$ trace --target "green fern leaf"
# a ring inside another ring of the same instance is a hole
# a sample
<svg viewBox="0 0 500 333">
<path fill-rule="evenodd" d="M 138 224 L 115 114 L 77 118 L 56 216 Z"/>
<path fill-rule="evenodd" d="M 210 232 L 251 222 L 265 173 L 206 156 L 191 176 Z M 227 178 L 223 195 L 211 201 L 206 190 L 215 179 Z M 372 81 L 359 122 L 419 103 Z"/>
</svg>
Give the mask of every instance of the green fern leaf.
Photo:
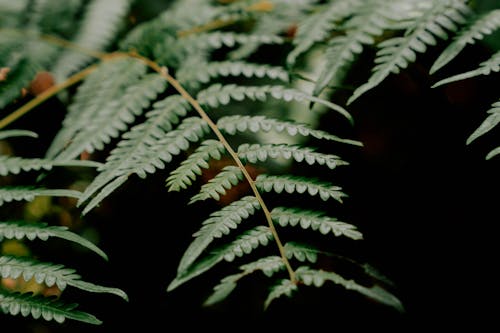
<svg viewBox="0 0 500 333">
<path fill-rule="evenodd" d="M 17 201 L 30 201 L 34 200 L 38 196 L 52 196 L 65 197 L 80 198 L 81 192 L 73 190 L 61 189 L 50 189 L 30 187 L 4 187 L 0 188 L 0 207 L 6 202 Z"/>
<path fill-rule="evenodd" d="M 14 157 L 0 156 L 0 176 L 5 176 L 9 174 L 18 174 L 22 171 L 43 170 L 51 170 L 54 166 L 75 167 L 97 167 L 101 165 L 100 163 L 91 161 L 81 161 L 79 160 L 63 162 L 44 159 L 32 158 L 30 159 L 26 158 Z"/>
<path fill-rule="evenodd" d="M 179 123 L 181 117 L 187 115 L 188 104 L 181 96 L 173 95 L 153 105 L 153 109 L 146 114 L 146 121 L 131 128 L 131 130 L 123 135 L 123 139 L 119 142 L 116 148 L 112 150 L 103 167 L 99 169 L 100 173 L 85 190 L 79 202 L 81 204 L 109 183 L 115 181 L 113 187 L 109 187 L 109 194 L 116 188 L 125 182 L 129 175 L 132 167 L 143 168 L 149 164 L 141 164 L 147 160 L 158 168 L 164 168 L 163 160 L 170 161 L 171 156 L 165 153 L 161 155 L 162 159 L 156 158 L 152 155 L 148 153 L 152 146 L 157 147 L 160 139 L 164 137 L 166 132 L 172 130 L 173 126 Z"/>
<path fill-rule="evenodd" d="M 27 11 L 27 7 L 30 2 L 26 0 L 12 1 L 4 0 L 0 0 L 0 17 L 2 17 L 0 24 L 1 27 L 16 27 L 22 24 L 19 22 L 23 16 L 21 14 Z"/>
<path fill-rule="evenodd" d="M 486 112 L 489 114 L 489 115 L 477 129 L 469 136 L 467 140 L 467 144 L 471 144 L 470 143 L 491 130 L 500 123 L 500 101 L 496 101 L 498 102 L 493 103 L 492 108 Z"/>
<path fill-rule="evenodd" d="M 135 84 L 128 86 L 122 95 L 106 104 L 105 108 L 93 117 L 93 121 L 79 131 L 71 141 L 71 142 L 57 158 L 61 160 L 73 159 L 84 151 L 91 153 L 95 150 L 102 150 L 111 139 L 117 137 L 121 131 L 127 130 L 127 125 L 133 122 L 137 116 L 142 115 L 143 111 L 150 106 L 151 101 L 155 99 L 159 93 L 163 91 L 166 86 L 166 82 L 164 78 L 157 74 L 148 74 Z"/>
<path fill-rule="evenodd" d="M 297 33 L 293 41 L 294 49 L 288 54 L 286 62 L 289 66 L 293 66 L 300 55 L 312 48 L 316 43 L 327 39 L 335 28 L 337 23 L 338 22 L 351 15 L 362 2 L 357 0 L 341 0 L 339 1 L 334 1 L 317 8 L 316 12 L 309 15 L 306 19 L 299 23 L 297 30 Z"/>
<path fill-rule="evenodd" d="M 375 37 L 380 36 L 390 25 L 391 20 L 398 16 L 397 10 L 401 9 L 393 1 L 377 0 L 371 0 L 359 7 L 350 19 L 343 24 L 342 28 L 346 30 L 345 35 L 335 37 L 330 40 L 324 53 L 326 59 L 316 83 L 312 94 L 318 97 L 327 86 L 336 81 L 340 82 L 342 76 L 350 64 L 355 60 L 356 56 L 363 52 L 364 45 L 373 45 L 375 42 Z"/>
<path fill-rule="evenodd" d="M 90 324 L 99 325 L 103 323 L 92 315 L 88 313 L 75 310 L 78 305 L 76 304 L 65 304 L 57 299 L 40 296 L 34 296 L 28 293 L 22 294 L 9 292 L 0 287 L 0 308 L 5 314 L 9 314 L 15 316 L 21 314 L 24 318 L 30 315 L 35 319 L 42 318 L 47 321 L 53 320 L 59 323 L 63 323 L 66 319 L 70 319 Z"/>
<path fill-rule="evenodd" d="M 212 294 L 207 298 L 203 304 L 205 306 L 210 306 L 220 302 L 227 298 L 234 290 L 237 286 L 237 281 L 242 277 L 242 273 L 227 276 L 221 280 L 219 284 L 215 286 Z"/>
<path fill-rule="evenodd" d="M 223 260 L 231 262 L 237 257 L 241 257 L 252 252 L 256 248 L 260 245 L 265 246 L 274 238 L 268 227 L 262 226 L 258 226 L 246 231 L 230 244 L 224 246 L 218 250 L 213 251 L 210 255 L 201 257 L 201 259 L 195 262 L 187 269 L 181 272 L 178 272 L 177 277 L 171 282 L 167 288 L 167 291 L 171 291 L 188 281 L 204 273 Z"/>
<path fill-rule="evenodd" d="M 21 221 L 0 221 L 0 241 L 5 238 L 8 239 L 21 239 L 26 238 L 29 240 L 39 239 L 45 241 L 52 237 L 58 238 L 73 242 L 94 252 L 106 260 L 108 260 L 107 255 L 100 249 L 90 241 L 68 230 L 68 228 L 64 226 L 50 226 L 45 223 L 29 223 Z"/>
<path fill-rule="evenodd" d="M 266 34 L 262 35 L 248 34 L 241 34 L 232 32 L 228 32 L 214 31 L 216 32 L 211 32 L 196 34 L 192 34 L 182 39 L 182 44 L 188 54 L 195 54 L 199 52 L 206 52 L 218 49 L 225 46 L 230 48 L 234 47 L 238 44 L 254 43 L 263 44 L 284 44 L 284 38 L 274 35 L 270 35 Z"/>
<path fill-rule="evenodd" d="M 209 306 L 220 302 L 227 298 L 231 292 L 235 289 L 239 280 L 244 277 L 257 271 L 262 271 L 266 276 L 270 277 L 275 273 L 285 268 L 281 257 L 275 256 L 261 258 L 254 262 L 240 266 L 242 272 L 232 275 L 227 276 L 221 280 L 219 284 L 214 287 L 214 291 L 206 300 L 203 304 L 205 306 Z"/>
<path fill-rule="evenodd" d="M 328 168 L 333 169 L 341 165 L 348 165 L 348 162 L 341 160 L 338 156 L 327 154 L 317 153 L 311 148 L 287 145 L 279 144 L 269 145 L 251 144 L 243 144 L 238 147 L 238 156 L 242 159 L 244 159 L 252 163 L 263 162 L 270 158 L 275 159 L 279 157 L 287 159 L 293 159 L 298 162 L 305 162 L 309 165 L 319 164 L 320 165 L 326 165 Z"/>
<path fill-rule="evenodd" d="M 236 166 L 226 166 L 213 178 L 207 183 L 202 186 L 199 193 L 191 198 L 190 204 L 200 200 L 206 200 L 210 198 L 217 200 L 219 200 L 221 196 L 225 195 L 227 190 L 238 184 L 243 178 L 243 174 L 240 168 Z"/>
<path fill-rule="evenodd" d="M 255 184 L 260 190 L 267 192 L 274 191 L 281 194 L 284 190 L 287 193 L 307 193 L 312 196 L 318 195 L 324 201 L 332 198 L 342 203 L 342 198 L 347 196 L 345 193 L 341 192 L 341 188 L 337 186 L 333 186 L 326 182 L 322 182 L 318 180 L 301 177 L 287 176 L 273 176 L 261 174 L 256 177 Z"/>
<path fill-rule="evenodd" d="M 131 0 L 92 0 L 86 7 L 82 22 L 78 34 L 73 38 L 73 42 L 80 47 L 88 50 L 97 51 L 104 50 L 111 42 L 123 24 L 123 20 L 128 12 Z M 51 71 L 58 82 L 64 81 L 68 76 L 82 68 L 93 60 L 92 56 L 71 50 L 65 50 L 53 66 Z"/>
<path fill-rule="evenodd" d="M 486 159 L 488 160 L 494 157 L 499 154 L 500 154 L 500 146 L 492 150 L 486 155 Z"/>
<path fill-rule="evenodd" d="M 318 258 L 318 249 L 313 247 L 308 244 L 307 245 L 295 242 L 287 242 L 284 247 L 287 259 L 291 259 L 294 258 L 299 261 L 303 262 L 307 261 L 311 263 L 316 263 Z"/>
<path fill-rule="evenodd" d="M 122 290 L 93 284 L 82 280 L 80 276 L 76 274 L 74 269 L 66 268 L 62 265 L 58 265 L 51 263 L 41 262 L 33 259 L 25 258 L 18 258 L 10 256 L 0 256 L 0 275 L 4 278 L 11 278 L 16 279 L 21 276 L 25 281 L 29 281 L 33 278 L 36 283 L 40 284 L 44 284 L 48 287 L 56 286 L 62 291 L 69 285 L 89 292 L 102 293 L 108 293 L 113 294 L 128 300 L 127 296 Z"/>
<path fill-rule="evenodd" d="M 2 140 L 13 137 L 27 137 L 38 138 L 38 134 L 34 132 L 27 130 L 21 130 L 15 129 L 17 130 L 4 130 L 0 131 L 0 140 Z"/>
<path fill-rule="evenodd" d="M 225 151 L 225 147 L 219 141 L 213 140 L 206 140 L 185 160 L 181 164 L 178 168 L 172 171 L 167 179 L 166 183 L 169 191 L 179 191 L 188 188 L 196 178 L 197 175 L 201 175 L 202 171 L 201 168 L 209 168 L 208 160 L 211 159 L 219 160 Z"/>
<path fill-rule="evenodd" d="M 193 235 L 195 238 L 194 240 L 185 251 L 178 267 L 178 272 L 181 272 L 187 269 L 200 255 L 209 245 L 214 239 L 222 237 L 229 234 L 232 229 L 236 229 L 239 224 L 245 219 L 254 214 L 255 210 L 260 209 L 260 205 L 256 198 L 251 196 L 247 196 L 226 206 L 219 211 L 212 213 L 208 219 L 203 222 L 202 228 Z"/>
<path fill-rule="evenodd" d="M 283 279 L 279 281 L 279 283 L 273 286 L 269 294 L 264 303 L 264 308 L 267 309 L 272 302 L 273 301 L 278 298 L 284 296 L 291 297 L 298 289 L 297 285 L 295 284 L 291 281 L 287 279 Z"/>
<path fill-rule="evenodd" d="M 103 166 L 104 172 L 100 173 L 89 186 L 82 195 L 78 203 L 80 205 L 93 194 L 100 190 L 100 194 L 89 203 L 81 213 L 86 214 L 101 201 L 126 181 L 130 174 L 135 174 L 144 179 L 148 173 L 153 173 L 158 168 L 165 168 L 165 162 L 170 162 L 175 154 L 177 155 L 189 148 L 190 142 L 196 142 L 200 140 L 208 130 L 208 125 L 201 118 L 195 117 L 183 119 L 183 121 L 176 130 L 171 131 L 163 137 L 153 142 L 148 142 L 148 151 L 144 144 L 141 150 L 137 150 L 137 142 L 126 142 L 122 145 L 119 145 L 110 156 L 107 163 Z M 138 153 L 130 156 L 130 152 Z"/>
<path fill-rule="evenodd" d="M 201 104 L 205 104 L 213 108 L 227 104 L 233 100 L 237 101 L 241 101 L 247 98 L 256 101 L 266 101 L 268 95 L 273 98 L 287 102 L 294 100 L 304 102 L 313 102 L 322 105 L 339 113 L 352 122 L 352 117 L 345 109 L 340 106 L 320 98 L 308 94 L 296 89 L 277 85 L 272 86 L 268 85 L 260 86 L 240 86 L 233 84 L 224 85 L 217 83 L 198 93 L 197 99 Z"/>
<path fill-rule="evenodd" d="M 432 86 L 433 88 L 454 82 L 467 79 L 478 76 L 483 75 L 489 75 L 493 72 L 500 72 L 500 51 L 499 50 L 488 59 L 480 64 L 479 68 L 463 73 L 455 75 L 445 79 L 439 81 Z"/>
<path fill-rule="evenodd" d="M 427 49 L 427 45 L 434 45 L 438 42 L 434 36 L 444 39 L 448 38 L 447 30 L 455 31 L 459 29 L 457 25 L 465 22 L 464 14 L 468 13 L 469 9 L 463 0 L 434 0 L 422 4 L 426 6 L 422 11 L 420 16 L 416 19 L 412 20 L 412 23 L 405 33 L 403 37 L 394 37 L 386 40 L 380 43 L 375 61 L 377 64 L 373 69 L 373 73 L 366 83 L 360 86 L 356 89 L 348 100 L 347 104 L 351 103 L 365 93 L 379 85 L 382 81 L 392 73 L 398 73 L 416 60 L 417 53 L 424 53 Z"/>
<path fill-rule="evenodd" d="M 298 268 L 296 271 L 296 277 L 306 285 L 310 286 L 321 287 L 326 281 L 330 281 L 334 283 L 342 286 L 349 290 L 354 290 L 374 300 L 386 305 L 392 306 L 397 310 L 403 312 L 404 308 L 399 299 L 389 292 L 382 288 L 376 285 L 369 287 L 364 286 L 359 284 L 353 280 L 347 280 L 336 273 L 313 269 L 304 266 Z"/>
<path fill-rule="evenodd" d="M 336 236 L 345 236 L 355 240 L 359 240 L 363 238 L 362 234 L 353 225 L 339 221 L 337 219 L 326 216 L 321 212 L 292 208 L 277 207 L 272 210 L 271 215 L 274 221 L 283 227 L 289 226 L 299 226 L 305 229 L 317 230 L 324 235 L 332 233 Z"/>
<path fill-rule="evenodd" d="M 137 83 L 146 71 L 146 66 L 142 63 L 134 59 L 123 58 L 115 60 L 104 62 L 92 73 L 90 74 L 79 88 L 74 98 L 74 102 L 69 106 L 69 111 L 63 122 L 63 127 L 57 134 L 47 152 L 46 156 L 50 158 L 54 157 L 66 148 L 66 147 L 79 132 L 84 132 L 94 119 L 99 119 L 102 113 L 104 117 L 110 108 L 109 105 L 113 105 L 115 100 L 121 98 L 125 93 L 127 88 Z"/>
<path fill-rule="evenodd" d="M 185 86 L 193 88 L 197 88 L 202 84 L 207 83 L 214 79 L 221 77 L 236 76 L 243 76 L 247 78 L 267 78 L 276 80 L 280 80 L 284 82 L 289 82 L 289 76 L 287 71 L 281 67 L 262 64 L 257 64 L 241 61 L 204 62 L 200 61 L 195 58 L 195 60 L 185 62 L 184 66 L 180 68 L 175 77 Z"/>
<path fill-rule="evenodd" d="M 452 60 L 469 44 L 474 44 L 477 40 L 481 40 L 487 35 L 492 33 L 496 30 L 500 28 L 500 9 L 496 9 L 477 17 L 463 29 L 459 33 L 440 55 L 433 64 L 430 70 L 431 74 L 443 67 Z"/>
<path fill-rule="evenodd" d="M 289 121 L 284 121 L 276 119 L 268 118 L 264 116 L 230 116 L 222 117 L 218 120 L 217 125 L 219 128 L 229 134 L 234 134 L 238 132 L 250 131 L 255 133 L 261 131 L 268 132 L 272 130 L 279 132 L 285 131 L 292 136 L 299 134 L 303 136 L 311 136 L 318 139 L 322 139 L 340 142 L 353 145 L 362 146 L 361 142 L 353 140 L 340 138 L 323 131 L 313 129 L 305 124 L 299 124 Z"/>
</svg>

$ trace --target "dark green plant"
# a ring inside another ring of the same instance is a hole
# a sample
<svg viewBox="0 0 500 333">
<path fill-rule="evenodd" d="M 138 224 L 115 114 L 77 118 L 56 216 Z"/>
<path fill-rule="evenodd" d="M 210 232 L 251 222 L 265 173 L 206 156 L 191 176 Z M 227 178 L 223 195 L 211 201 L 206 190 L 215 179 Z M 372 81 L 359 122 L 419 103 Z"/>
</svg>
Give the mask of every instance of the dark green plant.
<svg viewBox="0 0 500 333">
<path fill-rule="evenodd" d="M 235 264 L 234 273 L 222 277 L 205 304 L 210 305 L 227 299 L 240 281 L 260 271 L 269 278 L 269 293 L 262 303 L 266 307 L 277 298 L 299 292 L 302 286 L 322 287 L 326 281 L 337 284 L 401 311 L 403 306 L 389 284 L 365 264 L 335 254 L 335 246 L 321 249 L 319 239 L 337 236 L 360 242 L 364 236 L 354 225 L 326 214 L 325 204 L 335 207 L 349 196 L 330 180 L 338 167 L 348 168 L 350 163 L 334 153 L 317 149 L 318 142 L 326 142 L 334 149 L 358 149 L 362 142 L 318 129 L 318 119 L 326 112 L 334 112 L 338 119 L 356 127 L 347 107 L 371 92 L 389 76 L 405 70 L 420 54 L 448 42 L 429 72 L 433 73 L 458 57 L 463 48 L 494 32 L 500 24 L 498 9 L 475 14 L 473 4 L 458 0 L 342 0 L 320 1 L 307 0 L 175 1 L 156 17 L 131 27 L 124 19 L 133 3 L 127 0 L 96 0 L 89 2 L 75 1 L 0 1 L 0 68 L 0 107 L 11 112 L 0 123 L 0 139 L 7 140 L 35 133 L 3 129 L 54 95 L 68 108 L 64 121 L 42 158 L 1 156 L 0 175 L 17 175 L 20 171 L 39 172 L 30 186 L 3 186 L 0 190 L 0 203 L 32 199 L 37 196 L 66 196 L 76 198 L 83 219 L 133 176 L 144 178 L 165 168 L 171 170 L 166 180 L 166 191 L 196 190 L 187 205 L 214 208 L 208 216 L 200 216 L 200 227 L 178 264 L 177 275 L 165 286 L 168 292 L 228 262 Z M 126 298 L 124 292 L 83 282 L 72 271 L 58 265 L 4 255 L 0 259 L 2 277 L 29 279 L 44 274 L 37 282 L 61 287 L 68 285 L 92 292 L 110 292 Z M 0 304 L 5 313 L 39 316 L 41 309 L 48 309 L 43 319 L 62 321 L 65 317 L 97 324 L 97 319 L 45 298 L 1 290 Z M 85 240 L 61 228 L 7 218 L 0 227 L 1 237 L 18 239 L 46 235 L 66 238 L 103 253 Z M 44 188 L 47 173 L 70 167 L 96 168 L 82 193 L 64 188 Z M 335 89 L 349 80 L 352 69 L 370 49 L 375 52 L 371 74 L 358 83 L 347 100 L 336 100 Z M 435 86 L 500 70 L 498 52 L 476 70 L 439 81 Z M 364 270 L 362 282 L 334 270 L 318 257 L 342 261 Z M 486 120 L 470 138 L 468 143 L 494 128 L 500 119 L 497 102 Z M 56 82 L 40 92 L 35 88 L 41 72 L 46 72 Z M 310 94 L 304 87 L 305 78 L 314 84 Z M 498 147 L 487 158 L 500 152 Z M 85 161 L 89 156 L 99 161 Z"/>
</svg>

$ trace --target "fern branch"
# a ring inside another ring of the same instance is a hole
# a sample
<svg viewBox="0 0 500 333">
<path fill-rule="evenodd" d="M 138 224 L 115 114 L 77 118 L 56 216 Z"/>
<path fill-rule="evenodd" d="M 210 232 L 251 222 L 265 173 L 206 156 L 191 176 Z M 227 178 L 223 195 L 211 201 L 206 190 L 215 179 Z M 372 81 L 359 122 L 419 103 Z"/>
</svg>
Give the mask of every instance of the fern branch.
<svg viewBox="0 0 500 333">
<path fill-rule="evenodd" d="M 172 171 L 166 181 L 166 185 L 169 187 L 168 191 L 178 191 L 181 189 L 186 189 L 195 180 L 197 175 L 201 175 L 202 171 L 201 168 L 209 168 L 208 160 L 211 159 L 219 160 L 222 156 L 225 150 L 224 146 L 219 141 L 213 140 L 205 140 L 197 149 L 184 160 L 178 168 Z"/>
<path fill-rule="evenodd" d="M 200 255 L 209 245 L 214 239 L 222 237 L 230 233 L 231 229 L 236 229 L 239 224 L 255 212 L 260 206 L 256 198 L 252 196 L 247 196 L 226 206 L 219 211 L 212 213 L 208 219 L 203 222 L 203 227 L 192 236 L 196 237 L 186 250 L 178 266 L 178 272 L 185 271 Z"/>
<path fill-rule="evenodd" d="M 210 128 L 219 140 L 224 146 L 231 157 L 240 169 L 249 185 L 254 195 L 259 201 L 261 207 L 266 218 L 267 223 L 273 237 L 289 274 L 291 281 L 295 281 L 295 274 L 286 257 L 283 246 L 274 226 L 269 211 L 258 190 L 253 180 L 236 153 L 229 144 L 218 127 L 205 112 L 198 101 L 192 97 L 176 79 L 168 74 L 168 72 L 165 67 L 161 67 L 156 63 L 148 59 L 138 56 L 138 58 L 145 62 L 148 66 L 163 76 L 194 109 Z"/>
<path fill-rule="evenodd" d="M 236 257 L 240 257 L 251 252 L 260 245 L 265 246 L 273 239 L 273 234 L 268 226 L 258 226 L 245 232 L 230 244 L 224 246 L 218 250 L 214 250 L 210 255 L 202 257 L 202 258 L 191 265 L 185 270 L 178 273 L 174 280 L 167 286 L 167 291 L 171 291 L 188 281 L 204 273 L 223 260 L 230 261 L 228 262 L 234 261 Z M 281 256 L 282 263 L 286 263 L 285 262 Z"/>
<path fill-rule="evenodd" d="M 99 293 L 108 293 L 116 295 L 128 301 L 127 295 L 121 290 L 117 288 L 113 288 L 97 285 L 81 280 L 80 276 L 76 274 L 74 269 L 66 268 L 62 265 L 58 265 L 51 263 L 42 262 L 29 258 L 18 258 L 10 256 L 0 256 L 0 275 L 4 278 L 11 278 L 16 279 L 21 276 L 25 281 L 29 281 L 33 278 L 36 283 L 40 284 L 44 283 L 48 287 L 57 286 L 62 292 L 68 285 L 85 291 Z"/>
<path fill-rule="evenodd" d="M 489 75 L 493 72 L 500 72 L 500 51 L 499 50 L 488 59 L 480 64 L 479 68 L 463 73 L 455 75 L 445 79 L 439 81 L 432 86 L 433 88 L 454 82 L 463 80 L 471 78 L 482 75 Z"/>
<path fill-rule="evenodd" d="M 27 158 L 0 156 L 0 176 L 5 176 L 9 174 L 18 174 L 22 171 L 43 170 L 50 170 L 54 167 L 58 166 L 71 167 L 97 167 L 102 164 L 97 162 L 91 161 L 79 161 L 81 160 L 63 162 L 50 160 L 46 159 L 32 158 L 29 159 Z"/>
<path fill-rule="evenodd" d="M 360 146 L 363 144 L 357 140 L 344 139 L 320 130 L 315 130 L 304 124 L 299 124 L 289 121 L 284 121 L 276 119 L 268 118 L 264 116 L 237 116 L 230 116 L 222 117 L 218 120 L 217 125 L 219 129 L 224 131 L 229 134 L 234 134 L 237 132 L 249 131 L 254 132 L 263 131 L 267 132 L 273 130 L 280 132 L 286 131 L 286 133 L 292 136 L 299 134 L 303 136 L 311 136 L 318 139 L 322 139 Z"/>
<path fill-rule="evenodd" d="M 0 140 L 2 140 L 13 137 L 25 137 L 38 138 L 38 134 L 34 132 L 27 130 L 4 130 L 0 131 Z"/>
<path fill-rule="evenodd" d="M 2 187 L 0 190 L 0 207 L 6 202 L 17 201 L 32 201 L 35 197 L 40 196 L 56 196 L 78 198 L 81 196 L 81 192 L 73 190 L 61 189 L 50 189 L 30 187 Z"/>
<path fill-rule="evenodd" d="M 255 183 L 258 188 L 266 192 L 274 191 L 277 193 L 281 193 L 284 191 L 291 194 L 296 192 L 301 194 L 306 192 L 312 196 L 319 195 L 322 200 L 325 201 L 332 198 L 342 203 L 342 198 L 347 196 L 345 193 L 341 192 L 341 188 L 337 186 L 333 186 L 330 184 L 325 182 L 321 182 L 315 179 L 310 179 L 301 177 L 287 176 L 272 176 L 261 174 L 256 177 Z"/>
<path fill-rule="evenodd" d="M 68 228 L 64 226 L 50 226 L 46 223 L 29 223 L 21 221 L 0 221 L 0 241 L 5 238 L 8 239 L 21 239 L 26 238 L 29 240 L 39 239 L 45 241 L 52 237 L 63 239 L 80 245 L 94 252 L 106 260 L 108 260 L 107 255 L 98 247 L 88 240 L 68 230 Z"/>
<path fill-rule="evenodd" d="M 264 308 L 267 309 L 272 302 L 276 299 L 280 297 L 285 296 L 291 297 L 293 293 L 297 291 L 298 289 L 297 285 L 295 284 L 291 281 L 287 279 L 283 279 L 279 281 L 279 283 L 273 286 L 269 294 L 264 303 Z"/>
<path fill-rule="evenodd" d="M 355 240 L 359 240 L 363 238 L 362 234 L 353 225 L 339 221 L 335 218 L 327 217 L 321 212 L 298 209 L 281 207 L 276 207 L 271 212 L 274 221 L 283 227 L 289 226 L 299 226 L 304 229 L 311 229 L 315 231 L 317 230 L 324 235 L 332 233 L 336 236 L 342 236 L 342 235 Z"/>
<path fill-rule="evenodd" d="M 308 244 L 307 245 L 294 242 L 287 242 L 285 245 L 285 250 L 289 259 L 295 258 L 297 260 L 301 262 L 307 261 L 311 263 L 316 263 L 318 258 L 318 252 L 319 252 L 316 248 L 312 247 Z"/>
<path fill-rule="evenodd" d="M 57 160 L 66 160 L 74 158 L 84 151 L 91 153 L 95 150 L 102 150 L 111 139 L 117 137 L 121 131 L 125 131 L 130 123 L 134 121 L 136 117 L 142 115 L 143 111 L 148 108 L 152 100 L 156 98 L 158 94 L 164 90 L 166 81 L 160 76 L 155 73 L 153 74 L 148 74 L 138 82 L 128 86 L 125 90 L 122 96 L 110 101 L 99 113 L 93 116 L 93 121 L 85 127 L 78 131 L 72 140 L 65 148 L 63 152 L 57 156 Z M 85 111 L 79 110 L 83 113 Z"/>
<path fill-rule="evenodd" d="M 240 86 L 233 84 L 223 85 L 217 83 L 198 93 L 197 99 L 201 104 L 205 104 L 213 108 L 227 104 L 232 100 L 241 101 L 247 98 L 256 101 L 265 101 L 268 95 L 276 99 L 288 102 L 294 100 L 300 102 L 312 102 L 317 103 L 335 111 L 342 115 L 350 121 L 353 121 L 352 117 L 345 109 L 338 105 L 320 98 L 308 94 L 296 89 L 277 85 L 271 86 L 267 85 L 261 86 Z"/>
<path fill-rule="evenodd" d="M 363 52 L 364 45 L 373 45 L 375 42 L 375 37 L 380 36 L 390 25 L 391 19 L 398 16 L 396 10 L 399 9 L 392 1 L 378 0 L 372 0 L 358 9 L 353 15 L 341 28 L 346 30 L 345 35 L 333 37 L 329 42 L 324 52 L 326 59 L 319 76 L 314 86 L 313 95 L 319 96 L 326 87 L 337 80 L 351 63 L 355 60 L 355 57 Z"/>
<path fill-rule="evenodd" d="M 90 50 L 100 50 L 104 49 L 115 35 L 120 27 L 120 23 L 128 11 L 130 4 L 130 0 L 93 0 L 86 8 L 83 19 L 83 22 L 77 35 L 73 40 L 73 43 L 83 48 Z M 62 54 L 54 65 L 52 71 L 57 81 L 63 80 L 69 75 L 86 65 L 92 60 L 91 56 L 85 53 L 68 50 Z"/>
<path fill-rule="evenodd" d="M 463 29 L 459 33 L 454 39 L 439 56 L 431 67 L 430 71 L 431 75 L 437 71 L 455 58 L 468 44 L 472 45 L 478 40 L 483 39 L 485 35 L 491 34 L 496 30 L 500 28 L 500 9 L 496 9 L 477 17 Z"/>
<path fill-rule="evenodd" d="M 185 62 L 176 74 L 176 76 L 180 83 L 191 88 L 198 88 L 201 84 L 210 82 L 212 80 L 219 77 L 238 76 L 243 76 L 247 78 L 262 78 L 266 77 L 272 79 L 276 79 L 285 82 L 289 82 L 289 76 L 287 71 L 281 67 L 250 63 L 243 61 L 232 61 L 210 62 L 200 61 L 196 57 L 194 60 Z"/>
<path fill-rule="evenodd" d="M 310 15 L 298 25 L 297 33 L 293 41 L 295 47 L 288 55 L 286 61 L 289 66 L 293 66 L 299 56 L 310 49 L 316 43 L 327 39 L 335 27 L 337 22 L 351 15 L 362 2 L 357 0 L 341 0 L 331 2 L 318 8 L 317 11 Z"/>
<path fill-rule="evenodd" d="M 223 168 L 214 178 L 210 179 L 207 183 L 202 186 L 199 193 L 192 197 L 189 203 L 191 204 L 197 201 L 212 198 L 216 200 L 219 200 L 221 196 L 225 195 L 227 190 L 238 184 L 243 178 L 243 174 L 240 169 L 236 166 L 231 166 L 231 165 Z"/>
<path fill-rule="evenodd" d="M 127 88 L 139 81 L 146 71 L 144 64 L 133 59 L 121 57 L 112 57 L 111 59 L 100 64 L 97 70 L 89 76 L 79 88 L 74 101 L 70 107 L 67 115 L 63 122 L 63 127 L 57 134 L 47 152 L 46 156 L 51 158 L 56 156 L 67 147 L 68 143 L 80 132 L 84 132 L 88 127 L 92 120 L 106 114 L 110 108 L 109 105 L 113 105 L 113 100 L 123 96 Z M 65 157 L 66 159 L 75 157 L 70 155 Z"/>
<path fill-rule="evenodd" d="M 214 291 L 206 300 L 203 304 L 205 306 L 209 306 L 222 301 L 227 298 L 237 285 L 237 282 L 244 277 L 257 271 L 262 271 L 266 276 L 270 277 L 275 273 L 285 268 L 282 259 L 278 256 L 267 257 L 261 258 L 254 262 L 240 266 L 242 272 L 232 275 L 227 276 L 221 280 L 219 284 L 214 287 Z"/>
<path fill-rule="evenodd" d="M 238 147 L 238 154 L 241 158 L 250 162 L 250 163 L 263 162 L 270 158 L 275 159 L 279 157 L 287 159 L 293 159 L 298 162 L 305 162 L 309 165 L 319 164 L 320 165 L 325 165 L 329 168 L 332 169 L 342 165 L 348 165 L 349 163 L 340 159 L 338 156 L 329 154 L 317 153 L 312 148 L 295 146 L 280 144 L 270 144 L 266 145 L 254 144 L 243 144 Z"/>
<path fill-rule="evenodd" d="M 9 292 L 0 287 L 0 308 L 3 312 L 14 316 L 20 314 L 24 317 L 31 315 L 34 319 L 42 318 L 47 321 L 53 320 L 59 323 L 63 323 L 66 319 L 70 319 L 96 325 L 100 325 L 102 322 L 92 315 L 88 313 L 76 310 L 77 304 L 66 304 L 56 299 L 40 296 L 33 296 L 32 294 L 26 293 L 22 294 Z"/>
<path fill-rule="evenodd" d="M 422 10 L 422 14 L 417 19 L 413 20 L 411 25 L 406 31 L 403 37 L 396 37 L 388 39 L 380 43 L 375 61 L 377 64 L 373 69 L 373 73 L 366 83 L 360 86 L 356 89 L 348 100 L 347 104 L 351 103 L 365 93 L 377 86 L 387 77 L 392 73 L 398 73 L 416 60 L 417 53 L 424 53 L 427 49 L 427 45 L 434 45 L 438 42 L 434 36 L 444 39 L 448 38 L 447 30 L 455 31 L 459 29 L 457 25 L 465 21 L 464 14 L 469 12 L 464 0 L 434 0 L 423 4 L 428 6 Z"/>
<path fill-rule="evenodd" d="M 404 312 L 404 309 L 400 301 L 395 296 L 384 289 L 376 285 L 369 287 L 364 286 L 359 284 L 353 280 L 347 280 L 336 273 L 332 272 L 328 272 L 321 270 L 315 270 L 305 266 L 297 268 L 297 276 L 300 281 L 309 286 L 321 287 L 326 281 L 330 281 L 334 283 L 342 286 L 349 290 L 354 290 L 376 301 L 393 307 L 399 311 Z"/>
</svg>

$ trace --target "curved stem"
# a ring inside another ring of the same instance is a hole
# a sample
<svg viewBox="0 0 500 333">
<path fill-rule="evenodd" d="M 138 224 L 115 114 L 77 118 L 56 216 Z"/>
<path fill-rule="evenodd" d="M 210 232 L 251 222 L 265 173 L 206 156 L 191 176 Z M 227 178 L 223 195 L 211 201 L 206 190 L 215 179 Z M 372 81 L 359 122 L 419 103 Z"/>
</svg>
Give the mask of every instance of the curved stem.
<svg viewBox="0 0 500 333">
<path fill-rule="evenodd" d="M 284 247 L 280 239 L 275 227 L 269 210 L 256 186 L 254 181 L 239 158 L 237 154 L 232 148 L 223 135 L 217 126 L 206 113 L 196 99 L 192 97 L 176 79 L 169 74 L 167 68 L 162 66 L 151 60 L 135 53 L 127 54 L 128 55 L 138 59 L 143 62 L 149 67 L 158 73 L 168 81 L 178 92 L 183 98 L 187 100 L 198 113 L 203 120 L 207 123 L 219 140 L 224 146 L 230 155 L 242 172 L 256 198 L 259 202 L 267 221 L 269 227 L 277 245 L 281 257 L 289 274 L 292 283 L 297 283 L 295 273 L 286 255 Z"/>
</svg>

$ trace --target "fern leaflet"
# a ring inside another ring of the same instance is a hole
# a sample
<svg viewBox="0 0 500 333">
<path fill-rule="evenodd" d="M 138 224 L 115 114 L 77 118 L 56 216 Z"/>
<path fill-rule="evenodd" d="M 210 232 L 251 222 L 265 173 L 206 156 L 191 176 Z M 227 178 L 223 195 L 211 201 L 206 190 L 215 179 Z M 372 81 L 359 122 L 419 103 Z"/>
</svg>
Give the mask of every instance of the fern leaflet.
<svg viewBox="0 0 500 333">
<path fill-rule="evenodd" d="M 199 193 L 192 197 L 190 204 L 199 200 L 205 200 L 210 198 L 214 199 L 218 201 L 221 196 L 225 195 L 227 190 L 236 185 L 243 179 L 243 174 L 240 168 L 236 166 L 226 166 L 213 178 L 209 180 L 209 182 L 203 185 Z"/>
</svg>

